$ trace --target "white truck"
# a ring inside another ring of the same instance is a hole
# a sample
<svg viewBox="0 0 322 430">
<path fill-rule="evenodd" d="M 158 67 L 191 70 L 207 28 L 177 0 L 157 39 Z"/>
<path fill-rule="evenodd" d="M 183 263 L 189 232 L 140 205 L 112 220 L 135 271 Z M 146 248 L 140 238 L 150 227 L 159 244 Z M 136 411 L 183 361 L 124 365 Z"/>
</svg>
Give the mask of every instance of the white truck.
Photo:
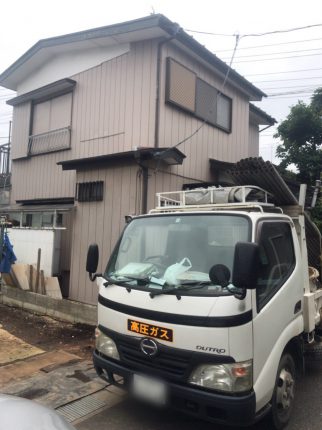
<svg viewBox="0 0 322 430">
<path fill-rule="evenodd" d="M 94 363 L 97 373 L 110 383 L 122 386 L 141 399 L 157 404 L 171 407 L 209 421 L 241 426 L 250 424 L 270 413 L 274 428 L 281 429 L 288 423 L 293 406 L 297 374 L 303 370 L 306 345 L 319 346 L 317 332 L 321 319 L 322 297 L 317 268 L 310 268 L 310 281 L 305 232 L 305 218 L 300 206 L 288 208 L 289 216 L 279 208 L 267 202 L 267 192 L 257 187 L 215 188 L 158 194 L 158 205 L 149 214 L 133 217 L 126 226 L 111 256 L 104 274 L 96 274 L 98 259 L 98 245 L 90 245 L 87 260 L 87 269 L 93 281 L 96 277 L 99 286 L 98 309 L 98 322 Z"/>
</svg>

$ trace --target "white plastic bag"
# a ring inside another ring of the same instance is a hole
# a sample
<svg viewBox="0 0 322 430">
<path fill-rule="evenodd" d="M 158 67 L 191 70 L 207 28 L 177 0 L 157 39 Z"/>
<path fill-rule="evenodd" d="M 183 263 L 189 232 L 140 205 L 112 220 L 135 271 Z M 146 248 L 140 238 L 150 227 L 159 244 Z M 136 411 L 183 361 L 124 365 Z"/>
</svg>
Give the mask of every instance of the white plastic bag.
<svg viewBox="0 0 322 430">
<path fill-rule="evenodd" d="M 178 263 L 176 263 L 168 267 L 165 272 L 163 277 L 166 282 L 171 285 L 174 285 L 178 283 L 177 278 L 178 276 L 187 271 L 192 267 L 191 261 L 186 257 L 185 257 Z"/>
</svg>

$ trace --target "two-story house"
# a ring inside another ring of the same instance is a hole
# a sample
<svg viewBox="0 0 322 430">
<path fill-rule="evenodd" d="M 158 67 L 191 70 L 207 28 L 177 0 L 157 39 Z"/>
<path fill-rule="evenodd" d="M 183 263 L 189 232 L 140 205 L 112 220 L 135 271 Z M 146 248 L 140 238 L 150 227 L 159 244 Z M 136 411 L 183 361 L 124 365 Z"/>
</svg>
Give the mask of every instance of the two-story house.
<svg viewBox="0 0 322 430">
<path fill-rule="evenodd" d="M 0 75 L 0 85 L 16 91 L 18 95 L 7 102 L 13 106 L 12 173 L 11 204 L 7 211 L 15 225 L 21 229 L 65 228 L 61 233 L 59 247 L 60 257 L 53 271 L 60 274 L 66 291 L 70 271 L 69 298 L 83 302 L 96 303 L 97 290 L 88 282 L 85 270 L 86 251 L 89 243 L 98 242 L 101 251 L 100 263 L 102 271 L 123 226 L 125 215 L 143 213 L 155 206 L 155 192 L 181 189 L 186 184 L 215 182 L 218 173 L 212 159 L 228 162 L 234 162 L 244 157 L 257 156 L 259 149 L 259 125 L 272 125 L 275 120 L 249 102 L 260 101 L 265 94 L 214 55 L 174 23 L 162 15 L 152 15 L 141 19 L 39 41 L 12 65 Z"/>
</svg>

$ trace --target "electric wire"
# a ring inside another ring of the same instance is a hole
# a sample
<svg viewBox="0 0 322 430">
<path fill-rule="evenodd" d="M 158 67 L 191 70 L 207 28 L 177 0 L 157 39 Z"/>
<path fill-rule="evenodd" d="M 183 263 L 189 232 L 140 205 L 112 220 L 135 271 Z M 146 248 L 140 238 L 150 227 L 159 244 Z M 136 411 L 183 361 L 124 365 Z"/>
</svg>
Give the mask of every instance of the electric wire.
<svg viewBox="0 0 322 430">
<path fill-rule="evenodd" d="M 317 24 L 314 24 L 286 29 L 269 31 L 270 32 L 257 33 L 253 33 L 243 34 L 239 35 L 239 38 L 252 37 L 260 37 L 268 35 L 287 33 L 302 30 L 308 29 L 310 28 L 321 27 L 322 25 L 321 23 Z M 234 33 L 232 34 L 222 33 L 216 33 L 197 30 L 187 29 L 184 30 L 186 31 L 198 34 L 212 35 L 215 36 L 234 37 L 238 36 Z"/>
<path fill-rule="evenodd" d="M 273 87 L 269 87 L 263 86 L 263 90 L 267 91 L 267 90 L 284 89 L 293 89 L 308 88 L 308 84 L 304 85 L 286 86 Z M 317 84 L 313 87 L 316 88 L 320 86 Z"/>
<path fill-rule="evenodd" d="M 268 100 L 270 101 L 277 98 L 283 98 L 284 96 L 291 97 L 291 96 L 296 97 L 301 96 L 308 97 L 313 95 L 314 91 L 315 90 L 306 90 L 302 92 L 294 92 L 288 93 L 290 92 L 280 93 L 276 93 L 268 94 Z"/>
<path fill-rule="evenodd" d="M 270 61 L 274 60 L 275 61 L 293 58 L 300 58 L 312 56 L 317 56 L 322 55 L 322 52 L 320 53 L 307 54 L 291 56 L 278 57 L 268 58 L 259 59 L 241 60 L 236 60 L 235 63 L 239 63 L 256 62 Z"/>
<path fill-rule="evenodd" d="M 312 39 L 298 40 L 294 41 L 284 42 L 275 43 L 260 45 L 255 45 L 247 47 L 239 47 L 239 51 L 241 50 L 245 50 L 263 48 L 275 46 L 287 45 L 297 43 L 303 43 L 315 41 L 321 41 L 322 39 L 322 38 L 314 38 Z M 231 49 L 225 49 L 221 50 L 216 50 L 216 53 L 221 52 L 231 52 Z"/>
<path fill-rule="evenodd" d="M 312 68 L 308 69 L 299 69 L 287 71 L 271 72 L 260 73 L 252 74 L 244 74 L 247 76 L 260 76 L 281 74 L 290 73 L 295 73 L 307 71 L 318 71 L 322 70 L 322 68 Z"/>
<path fill-rule="evenodd" d="M 258 54 L 244 55 L 238 56 L 238 60 L 240 58 L 250 58 L 263 56 L 276 55 L 286 54 L 293 53 L 297 53 L 313 51 L 321 51 L 322 48 L 320 47 L 318 48 L 314 48 L 299 50 L 295 50 L 278 52 L 262 53 Z M 225 58 L 226 60 L 230 58 Z M 237 58 L 236 61 L 237 63 Z"/>
<path fill-rule="evenodd" d="M 252 82 L 258 84 L 261 83 L 271 83 L 280 82 L 302 80 L 300 81 L 307 80 L 322 79 L 322 76 L 316 76 L 314 77 L 308 77 L 294 78 L 282 79 L 270 80 L 258 81 L 254 81 Z"/>
</svg>

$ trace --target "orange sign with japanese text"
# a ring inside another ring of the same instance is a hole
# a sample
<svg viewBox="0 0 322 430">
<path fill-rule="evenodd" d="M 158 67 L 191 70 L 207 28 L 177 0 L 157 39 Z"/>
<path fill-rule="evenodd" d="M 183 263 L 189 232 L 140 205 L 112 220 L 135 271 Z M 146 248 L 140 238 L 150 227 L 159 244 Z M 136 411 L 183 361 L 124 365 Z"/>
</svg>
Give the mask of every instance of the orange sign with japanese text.
<svg viewBox="0 0 322 430">
<path fill-rule="evenodd" d="M 157 338 L 161 340 L 170 341 L 168 342 L 173 342 L 173 330 L 171 329 L 166 328 L 141 322 L 129 319 L 128 320 L 128 330 L 148 337 Z"/>
</svg>

